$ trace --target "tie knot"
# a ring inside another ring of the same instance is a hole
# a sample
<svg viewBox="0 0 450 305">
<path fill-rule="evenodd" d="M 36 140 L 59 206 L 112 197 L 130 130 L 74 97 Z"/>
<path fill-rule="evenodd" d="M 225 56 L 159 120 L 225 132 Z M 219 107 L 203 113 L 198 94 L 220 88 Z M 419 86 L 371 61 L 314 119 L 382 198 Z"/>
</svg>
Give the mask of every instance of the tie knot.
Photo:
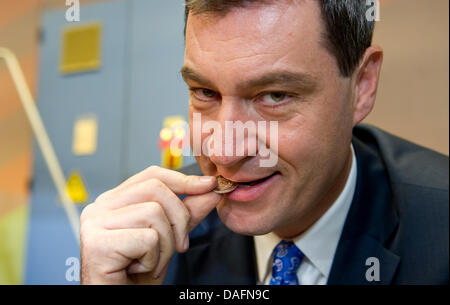
<svg viewBox="0 0 450 305">
<path fill-rule="evenodd" d="M 298 279 L 296 274 L 299 267 L 304 257 L 304 255 L 292 241 L 288 241 L 282 240 L 275 248 L 273 254 L 273 261 L 272 272 L 271 285 L 298 285 Z"/>
</svg>

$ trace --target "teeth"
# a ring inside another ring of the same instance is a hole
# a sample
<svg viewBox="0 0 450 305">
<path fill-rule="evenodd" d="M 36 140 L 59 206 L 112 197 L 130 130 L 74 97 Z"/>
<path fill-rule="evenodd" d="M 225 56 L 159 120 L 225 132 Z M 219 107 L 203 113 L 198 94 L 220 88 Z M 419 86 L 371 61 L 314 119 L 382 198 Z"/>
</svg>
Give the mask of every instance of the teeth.
<svg viewBox="0 0 450 305">
<path fill-rule="evenodd" d="M 261 181 L 266 179 L 270 177 L 271 176 L 257 180 L 250 182 L 242 183 L 238 183 L 227 179 L 220 175 L 216 177 L 218 185 L 214 191 L 215 193 L 220 194 L 224 194 L 229 193 L 235 190 L 237 187 L 242 188 L 249 188 L 254 185 L 260 183 Z"/>
<path fill-rule="evenodd" d="M 239 184 L 239 186 L 237 187 L 242 188 L 249 188 L 253 185 L 245 184 Z"/>
</svg>

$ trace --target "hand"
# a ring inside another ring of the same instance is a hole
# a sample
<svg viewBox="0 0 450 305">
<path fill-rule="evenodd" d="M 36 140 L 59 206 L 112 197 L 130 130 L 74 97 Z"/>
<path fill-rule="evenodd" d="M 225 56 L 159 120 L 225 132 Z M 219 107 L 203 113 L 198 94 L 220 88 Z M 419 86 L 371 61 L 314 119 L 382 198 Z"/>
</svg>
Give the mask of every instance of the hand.
<svg viewBox="0 0 450 305">
<path fill-rule="evenodd" d="M 178 172 L 161 168 L 156 166 L 152 166 L 130 178 L 117 187 L 102 194 L 95 201 L 84 209 L 81 215 L 81 232 L 82 284 L 159 284 L 163 282 L 168 265 L 174 251 L 183 252 L 187 250 L 189 246 L 188 234 L 221 201 L 221 196 L 211 191 L 217 186 L 215 177 L 199 176 L 187 176 Z M 182 202 L 175 194 L 188 194 Z"/>
</svg>

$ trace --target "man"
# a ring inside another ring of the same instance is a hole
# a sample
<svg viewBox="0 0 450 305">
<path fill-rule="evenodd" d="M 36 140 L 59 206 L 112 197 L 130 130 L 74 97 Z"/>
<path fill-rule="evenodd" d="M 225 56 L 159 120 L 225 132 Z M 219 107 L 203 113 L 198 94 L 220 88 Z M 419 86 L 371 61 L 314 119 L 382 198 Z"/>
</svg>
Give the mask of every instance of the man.
<svg viewBox="0 0 450 305">
<path fill-rule="evenodd" d="M 269 167 L 260 166 L 262 146 L 254 156 L 246 144 L 244 154 L 203 153 L 196 158 L 204 176 L 187 175 L 157 167 L 151 167 L 132 177 L 114 189 L 103 194 L 82 212 L 81 223 L 82 283 L 258 284 L 448 284 L 448 158 L 390 135 L 376 128 L 358 125 L 370 112 L 374 104 L 382 59 L 382 48 L 370 45 L 374 24 L 366 20 L 366 1 L 340 0 L 298 0 L 264 1 L 186 0 L 186 52 L 182 75 L 190 90 L 190 130 L 193 134 L 193 117 L 200 114 L 203 121 L 215 121 L 222 127 L 228 122 L 277 122 L 277 163 Z M 226 195 L 213 193 L 219 175 L 243 186 Z M 200 133 L 203 144 L 215 132 Z M 214 145 L 222 140 L 226 150 L 225 136 L 213 138 Z M 176 194 L 187 194 L 182 202 Z"/>
</svg>

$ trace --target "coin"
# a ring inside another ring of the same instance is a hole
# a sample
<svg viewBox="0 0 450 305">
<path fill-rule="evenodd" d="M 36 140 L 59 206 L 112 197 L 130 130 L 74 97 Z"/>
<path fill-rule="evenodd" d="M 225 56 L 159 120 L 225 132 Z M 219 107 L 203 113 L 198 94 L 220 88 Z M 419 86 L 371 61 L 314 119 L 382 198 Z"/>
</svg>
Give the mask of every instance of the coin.
<svg viewBox="0 0 450 305">
<path fill-rule="evenodd" d="M 237 188 L 238 184 L 235 182 L 229 180 L 220 175 L 216 177 L 218 185 L 214 191 L 215 193 L 220 194 L 225 194 L 231 192 Z"/>
</svg>

